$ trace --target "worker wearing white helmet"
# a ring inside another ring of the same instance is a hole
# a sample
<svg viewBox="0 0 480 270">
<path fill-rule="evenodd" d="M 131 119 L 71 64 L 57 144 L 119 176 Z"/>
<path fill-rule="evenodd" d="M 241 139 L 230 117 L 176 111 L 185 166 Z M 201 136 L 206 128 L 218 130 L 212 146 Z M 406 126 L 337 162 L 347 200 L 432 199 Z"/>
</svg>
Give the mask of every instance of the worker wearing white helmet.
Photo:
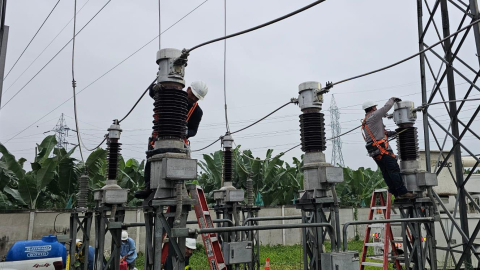
<svg viewBox="0 0 480 270">
<path fill-rule="evenodd" d="M 203 115 L 203 111 L 198 104 L 198 101 L 204 99 L 208 92 L 208 87 L 205 82 L 199 81 L 194 81 L 187 89 L 187 100 L 188 104 L 187 111 L 187 119 L 186 117 L 187 125 L 185 143 L 189 145 L 188 139 L 196 135 Z M 135 192 L 135 197 L 141 199 L 146 199 L 153 192 L 150 188 L 150 162 L 147 155 L 147 161 L 145 167 L 145 177 L 144 175 L 145 183 L 145 189 Z M 156 139 L 154 133 L 149 141 L 148 150 L 153 150 L 154 146 L 154 143 Z M 149 88 L 149 94 L 153 99 L 154 93 L 154 88 L 155 84 L 152 84 Z"/>
<path fill-rule="evenodd" d="M 121 239 L 120 258 L 121 262 L 126 261 L 129 270 L 136 270 L 136 262 L 137 254 L 134 239 L 130 238 L 127 231 L 123 230 L 121 235 Z"/>
<path fill-rule="evenodd" d="M 362 134 L 365 140 L 367 149 L 369 156 L 373 158 L 381 170 L 384 180 L 388 187 L 388 191 L 397 198 L 404 199 L 411 199 L 415 198 L 415 195 L 407 190 L 400 174 L 400 169 L 395 156 L 388 142 L 388 137 L 396 135 L 396 132 L 385 130 L 382 118 L 385 116 L 395 103 L 402 100 L 392 96 L 382 108 L 377 109 L 377 103 L 372 101 L 366 101 L 362 106 L 366 114 L 362 124 Z"/>
<path fill-rule="evenodd" d="M 193 252 L 196 248 L 196 239 L 194 238 L 186 238 L 185 247 L 185 270 L 191 269 L 190 265 L 189 264 L 189 259 L 193 253 Z M 165 270 L 172 270 L 173 268 L 172 259 L 170 253 L 167 257 L 162 269 Z"/>
</svg>

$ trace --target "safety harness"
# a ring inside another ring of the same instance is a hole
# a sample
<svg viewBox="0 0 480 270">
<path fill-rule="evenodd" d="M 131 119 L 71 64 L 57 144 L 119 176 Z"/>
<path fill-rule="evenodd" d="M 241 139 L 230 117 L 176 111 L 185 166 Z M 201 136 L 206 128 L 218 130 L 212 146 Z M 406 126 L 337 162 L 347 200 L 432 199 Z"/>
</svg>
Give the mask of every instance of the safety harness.
<svg viewBox="0 0 480 270">
<path fill-rule="evenodd" d="M 385 137 L 381 140 L 377 141 L 375 137 L 371 131 L 366 123 L 367 118 L 371 115 L 369 114 L 368 113 L 362 123 L 361 130 L 362 128 L 362 135 L 366 143 L 367 139 L 365 135 L 364 129 L 366 130 L 372 140 L 372 146 L 377 148 L 380 152 L 380 154 L 374 157 L 372 157 L 376 160 L 381 160 L 383 156 L 384 155 L 388 155 L 394 158 L 395 158 L 395 155 L 387 150 L 388 146 L 388 139 L 385 131 Z M 367 151 L 370 153 L 374 151 L 375 150 L 368 149 L 370 148 L 368 144 L 367 145 Z M 384 144 L 384 147 L 381 145 Z"/>
<path fill-rule="evenodd" d="M 191 116 L 195 110 L 198 104 L 198 102 L 195 102 L 187 114 L 187 117 L 186 122 L 188 123 L 189 120 Z M 185 144 L 189 145 L 189 140 L 186 138 L 184 138 L 184 140 Z"/>
</svg>

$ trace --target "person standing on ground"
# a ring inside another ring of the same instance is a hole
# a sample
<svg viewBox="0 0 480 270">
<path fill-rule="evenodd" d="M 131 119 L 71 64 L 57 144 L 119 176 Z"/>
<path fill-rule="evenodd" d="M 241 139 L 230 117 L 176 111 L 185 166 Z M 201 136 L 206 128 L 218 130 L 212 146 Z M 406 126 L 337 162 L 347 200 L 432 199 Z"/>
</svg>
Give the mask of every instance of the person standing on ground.
<svg viewBox="0 0 480 270">
<path fill-rule="evenodd" d="M 204 99 L 208 92 L 208 87 L 205 82 L 199 81 L 194 81 L 187 89 L 187 97 L 188 105 L 187 109 L 188 111 L 186 121 L 187 119 L 187 126 L 185 143 L 188 145 L 189 144 L 188 139 L 196 135 L 203 115 L 203 111 L 198 104 L 198 101 Z M 135 197 L 141 199 L 145 199 L 153 192 L 150 188 L 150 161 L 148 161 L 149 156 L 147 154 L 147 161 L 145 167 L 144 173 L 145 185 L 145 189 L 140 191 L 135 192 Z M 149 139 L 148 150 L 153 150 L 156 139 L 156 134 L 154 133 Z M 149 89 L 149 94 L 153 99 L 154 93 L 154 84 L 152 84 Z"/>
<path fill-rule="evenodd" d="M 365 111 L 365 117 L 362 123 L 362 134 L 365 140 L 368 153 L 369 156 L 373 158 L 381 170 L 384 180 L 388 187 L 388 191 L 397 198 L 402 199 L 411 199 L 415 198 L 415 195 L 407 190 L 400 174 L 400 169 L 395 155 L 388 142 L 388 138 L 397 134 L 393 131 L 386 131 L 383 122 L 383 118 L 393 106 L 395 102 L 401 101 L 401 99 L 392 96 L 381 109 L 377 109 L 378 104 L 372 101 L 365 102 L 362 107 Z"/>
<path fill-rule="evenodd" d="M 129 270 L 133 270 L 137 268 L 135 266 L 136 262 L 137 254 L 134 240 L 128 236 L 128 232 L 126 231 L 122 231 L 121 240 L 121 246 L 120 253 L 121 259 L 120 257 L 121 262 L 126 260 L 128 267 Z"/>
</svg>

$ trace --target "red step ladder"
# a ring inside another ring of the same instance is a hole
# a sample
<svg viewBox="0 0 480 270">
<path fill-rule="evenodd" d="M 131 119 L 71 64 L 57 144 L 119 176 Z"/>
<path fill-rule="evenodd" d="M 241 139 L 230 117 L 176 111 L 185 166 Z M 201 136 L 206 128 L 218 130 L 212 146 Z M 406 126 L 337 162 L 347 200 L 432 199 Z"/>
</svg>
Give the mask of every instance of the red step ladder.
<svg viewBox="0 0 480 270">
<path fill-rule="evenodd" d="M 203 190 L 200 186 L 196 185 L 194 189 L 191 185 L 188 189 L 188 191 L 192 199 L 195 201 L 194 206 L 194 211 L 196 215 L 198 223 L 200 229 L 209 228 L 215 228 L 210 214 L 205 195 Z M 220 270 L 227 269 L 222 252 L 217 233 L 209 233 L 207 234 L 202 234 L 202 238 L 204 243 L 206 255 L 207 255 L 211 270 Z"/>
<path fill-rule="evenodd" d="M 360 264 L 360 270 L 364 270 L 365 266 L 381 267 L 385 270 L 388 270 L 389 256 L 389 244 L 394 256 L 394 267 L 399 270 L 402 269 L 398 258 L 399 254 L 395 245 L 390 223 L 385 223 L 380 226 L 384 227 L 384 231 L 383 235 L 384 239 L 383 243 L 379 242 L 370 242 L 371 232 L 371 227 L 377 227 L 381 224 L 373 224 L 367 225 L 365 235 Z M 390 219 L 391 209 L 391 194 L 385 189 L 374 190 L 372 195 L 368 220 L 373 220 L 374 214 L 377 211 L 382 211 L 384 219 Z M 383 246 L 383 263 L 370 262 L 366 262 L 368 247 L 374 247 L 377 246 Z M 378 200 L 381 204 L 376 204 Z M 384 192 L 387 195 L 384 197 Z"/>
</svg>

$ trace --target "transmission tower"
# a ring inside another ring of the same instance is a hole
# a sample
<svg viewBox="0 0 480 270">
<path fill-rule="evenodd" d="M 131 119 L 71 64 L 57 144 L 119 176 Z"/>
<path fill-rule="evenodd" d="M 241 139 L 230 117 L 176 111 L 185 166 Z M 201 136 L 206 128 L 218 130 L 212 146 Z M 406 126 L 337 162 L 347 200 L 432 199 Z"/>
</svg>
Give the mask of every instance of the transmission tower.
<svg viewBox="0 0 480 270">
<path fill-rule="evenodd" d="M 330 106 L 330 111 L 331 119 L 330 124 L 332 132 L 332 165 L 338 165 L 344 168 L 344 161 L 342 151 L 342 144 L 340 136 L 341 132 L 340 117 L 340 113 L 333 94 L 332 94 L 332 98 Z"/>
<path fill-rule="evenodd" d="M 71 130 L 66 124 L 65 117 L 64 119 L 64 114 L 62 113 L 56 125 L 51 131 L 55 132 L 55 135 L 57 142 L 56 148 L 64 148 L 66 151 L 69 144 L 67 140 L 68 136 L 68 132 Z"/>
</svg>

